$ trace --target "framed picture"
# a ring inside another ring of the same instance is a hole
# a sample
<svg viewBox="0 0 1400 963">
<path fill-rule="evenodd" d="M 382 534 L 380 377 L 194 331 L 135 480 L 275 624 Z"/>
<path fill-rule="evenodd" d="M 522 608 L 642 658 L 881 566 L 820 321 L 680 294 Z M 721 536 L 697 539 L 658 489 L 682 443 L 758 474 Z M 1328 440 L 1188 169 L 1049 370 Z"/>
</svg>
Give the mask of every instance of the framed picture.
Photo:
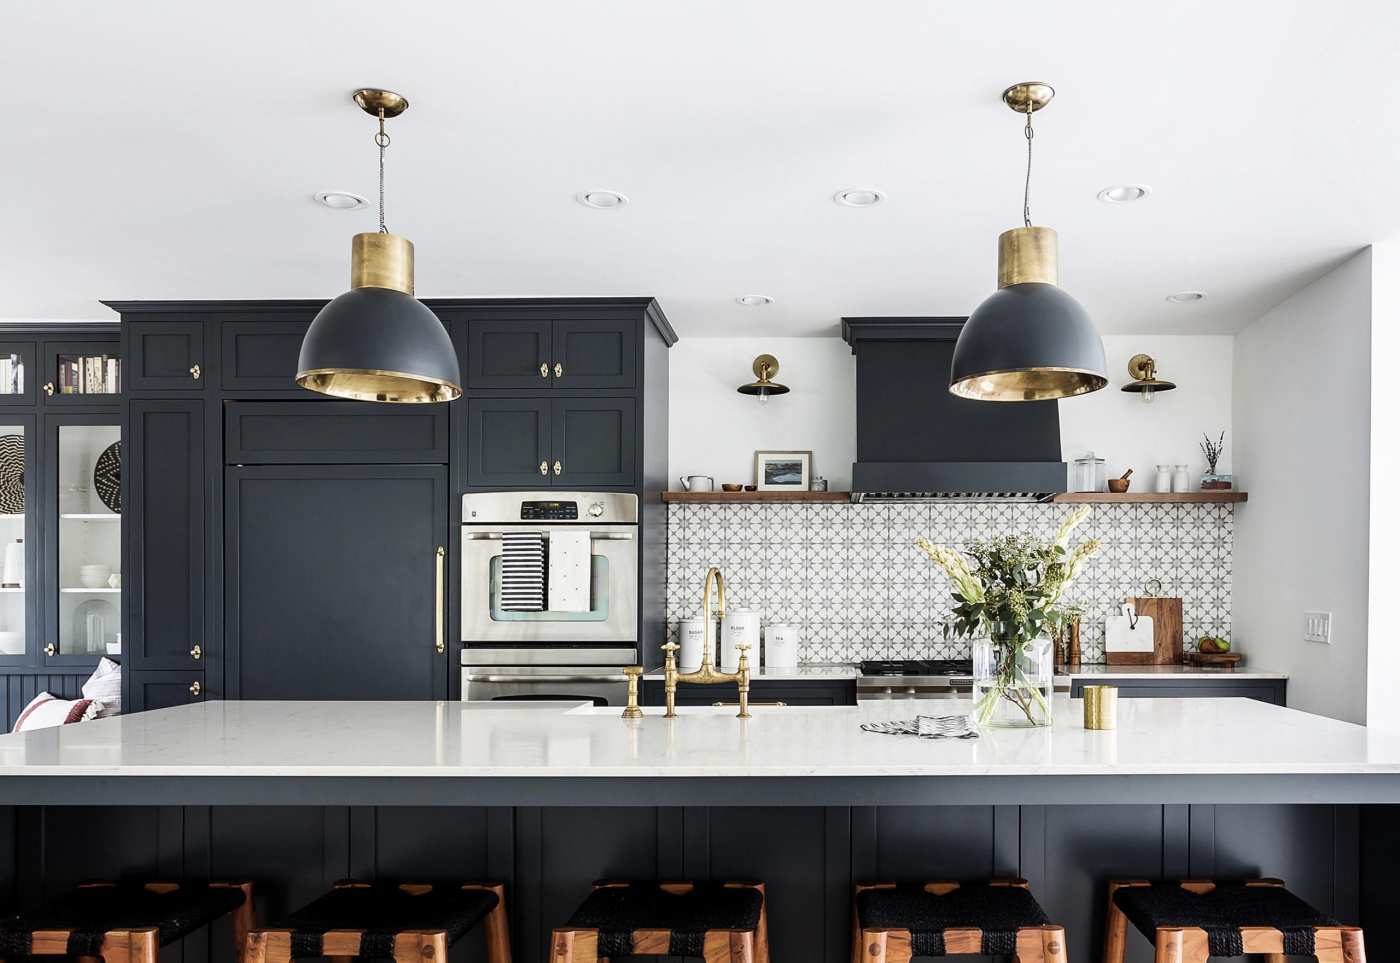
<svg viewBox="0 0 1400 963">
<path fill-rule="evenodd" d="M 808 491 L 812 476 L 813 455 L 810 451 L 755 451 L 755 482 L 759 491 Z"/>
</svg>

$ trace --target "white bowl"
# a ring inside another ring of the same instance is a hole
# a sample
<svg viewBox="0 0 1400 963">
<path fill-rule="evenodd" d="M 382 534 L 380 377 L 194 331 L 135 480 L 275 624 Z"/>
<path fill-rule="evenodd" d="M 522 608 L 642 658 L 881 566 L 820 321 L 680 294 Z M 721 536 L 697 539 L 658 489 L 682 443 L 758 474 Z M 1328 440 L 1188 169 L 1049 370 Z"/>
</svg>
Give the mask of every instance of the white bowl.
<svg viewBox="0 0 1400 963">
<path fill-rule="evenodd" d="M 80 566 L 79 573 L 79 579 L 83 586 L 90 588 L 103 588 L 108 587 L 107 583 L 111 573 L 110 565 L 94 564 Z"/>
</svg>

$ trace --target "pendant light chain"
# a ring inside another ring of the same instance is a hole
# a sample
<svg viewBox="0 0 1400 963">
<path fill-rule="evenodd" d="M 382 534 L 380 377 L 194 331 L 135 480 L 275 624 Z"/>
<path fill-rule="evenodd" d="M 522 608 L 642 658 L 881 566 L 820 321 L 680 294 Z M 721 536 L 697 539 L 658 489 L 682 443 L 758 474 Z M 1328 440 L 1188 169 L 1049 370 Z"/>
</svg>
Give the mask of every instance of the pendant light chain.
<svg viewBox="0 0 1400 963">
<path fill-rule="evenodd" d="M 385 114 L 383 108 L 378 111 L 379 131 L 374 138 L 379 150 L 378 175 L 378 210 L 379 232 L 385 234 L 389 233 L 386 227 L 384 193 L 385 150 L 390 143 L 390 138 L 385 129 Z"/>
<path fill-rule="evenodd" d="M 1024 225 L 1028 227 L 1032 226 L 1029 201 L 1032 162 L 1032 149 L 1034 134 L 1032 123 L 1033 107 L 1028 101 L 1026 112 L 1026 122 L 1024 130 L 1024 135 L 1026 139 L 1027 153 L 1027 160 L 1023 204 L 1023 213 Z"/>
</svg>

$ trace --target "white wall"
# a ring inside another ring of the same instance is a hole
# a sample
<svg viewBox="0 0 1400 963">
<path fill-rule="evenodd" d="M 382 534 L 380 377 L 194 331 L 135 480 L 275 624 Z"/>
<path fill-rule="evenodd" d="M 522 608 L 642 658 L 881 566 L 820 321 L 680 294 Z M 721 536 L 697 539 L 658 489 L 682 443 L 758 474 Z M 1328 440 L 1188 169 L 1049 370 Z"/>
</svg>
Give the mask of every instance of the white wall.
<svg viewBox="0 0 1400 963">
<path fill-rule="evenodd" d="M 848 346 L 838 338 L 682 338 L 672 350 L 670 362 L 670 487 L 678 489 L 677 474 L 713 474 L 718 482 L 753 482 L 753 451 L 760 449 L 812 449 L 817 471 L 829 479 L 833 489 L 849 489 L 855 450 L 855 363 Z M 1229 472 L 1234 441 L 1231 426 L 1232 338 L 1227 336 L 1105 336 L 1110 382 L 1108 389 L 1060 404 L 1062 445 L 1067 462 L 1092 448 L 1116 475 L 1133 466 L 1135 487 L 1151 486 L 1156 463 L 1187 463 L 1196 477 L 1206 468 L 1198 447 L 1203 433 L 1226 431 L 1226 451 L 1218 469 Z M 1127 359 L 1140 351 L 1156 358 L 1160 376 L 1179 385 L 1176 390 L 1159 395 L 1151 406 L 1118 389 L 1128 380 Z M 782 368 L 777 380 L 793 389 L 765 405 L 737 392 L 738 385 L 752 380 L 752 358 L 764 352 L 776 355 Z"/>
<path fill-rule="evenodd" d="M 1369 615 L 1367 657 L 1367 726 L 1400 731 L 1400 702 L 1395 693 L 1400 674 L 1400 642 L 1397 638 L 1396 591 L 1400 581 L 1400 503 L 1396 499 L 1395 480 L 1400 477 L 1400 404 L 1395 399 L 1394 361 L 1400 354 L 1400 262 L 1400 242 L 1373 245 L 1371 258 L 1372 274 L 1370 477 Z"/>
<path fill-rule="evenodd" d="M 755 450 L 813 450 L 815 472 L 828 478 L 832 490 L 849 490 L 855 451 L 855 358 L 840 338 L 682 338 L 670 352 L 670 488 L 679 489 L 678 474 L 710 474 L 717 482 L 754 483 L 753 460 Z M 761 405 L 755 397 L 738 394 L 738 385 L 753 381 L 752 359 L 765 352 L 777 357 L 781 370 L 775 379 L 792 390 Z"/>
<path fill-rule="evenodd" d="M 1111 478 L 1133 468 L 1132 490 L 1153 490 L 1156 464 L 1187 464 L 1195 486 L 1207 465 L 1199 447 L 1205 433 L 1215 440 L 1225 431 L 1225 451 L 1216 470 L 1230 473 L 1234 443 L 1231 428 L 1232 336 L 1133 335 L 1103 337 L 1110 385 L 1102 391 L 1060 402 L 1061 440 L 1066 462 L 1091 450 L 1104 459 Z M 1144 404 L 1138 395 L 1121 391 L 1121 386 L 1131 380 L 1127 368 L 1129 358 L 1138 353 L 1149 354 L 1157 363 L 1158 378 L 1176 383 L 1177 389 L 1157 393 L 1152 404 Z"/>
<path fill-rule="evenodd" d="M 1235 513 L 1234 630 L 1253 666 L 1288 672 L 1290 706 L 1354 722 L 1366 722 L 1370 458 L 1372 255 L 1368 248 L 1267 313 L 1236 336 L 1234 375 L 1235 472 L 1237 484 L 1250 492 L 1250 501 Z M 1302 641 L 1303 610 L 1333 612 L 1332 643 L 1326 646 Z"/>
</svg>

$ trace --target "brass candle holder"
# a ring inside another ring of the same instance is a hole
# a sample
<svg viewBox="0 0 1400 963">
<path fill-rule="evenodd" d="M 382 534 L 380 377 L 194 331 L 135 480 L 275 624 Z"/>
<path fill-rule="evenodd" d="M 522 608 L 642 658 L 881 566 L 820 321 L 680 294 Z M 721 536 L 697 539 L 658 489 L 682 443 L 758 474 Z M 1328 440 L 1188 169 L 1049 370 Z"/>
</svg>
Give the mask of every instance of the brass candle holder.
<svg viewBox="0 0 1400 963">
<path fill-rule="evenodd" d="M 1084 729 L 1089 730 L 1116 730 L 1117 718 L 1118 692 L 1117 686 L 1103 685 L 1085 685 L 1082 691 L 1084 707 Z"/>
</svg>

